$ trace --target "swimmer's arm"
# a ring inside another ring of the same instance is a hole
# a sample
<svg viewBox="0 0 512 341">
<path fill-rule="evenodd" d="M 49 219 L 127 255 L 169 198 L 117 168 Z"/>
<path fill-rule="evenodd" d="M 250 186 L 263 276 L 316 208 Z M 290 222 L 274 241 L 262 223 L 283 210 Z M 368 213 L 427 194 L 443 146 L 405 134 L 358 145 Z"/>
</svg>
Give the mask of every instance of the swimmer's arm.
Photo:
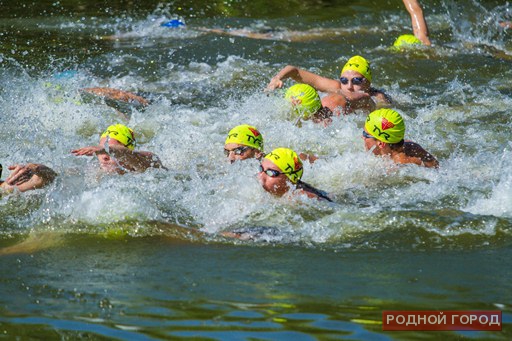
<svg viewBox="0 0 512 341">
<path fill-rule="evenodd" d="M 16 164 L 8 167 L 11 172 L 10 176 L 4 182 L 6 188 L 11 189 L 15 187 L 21 192 L 41 188 L 54 181 L 57 175 L 58 174 L 46 165 L 29 163 L 30 164 L 22 165 Z"/>
<path fill-rule="evenodd" d="M 141 106 L 145 106 L 149 105 L 149 101 L 142 97 L 130 92 L 117 89 L 109 88 L 94 87 L 92 88 L 84 88 L 79 91 L 84 92 L 91 94 L 108 99 L 129 103 L 140 104 Z"/>
<path fill-rule="evenodd" d="M 428 36 L 428 29 L 427 24 L 425 20 L 421 6 L 417 0 L 402 0 L 405 6 L 411 17 L 411 21 L 413 30 L 415 36 L 426 45 L 429 46 L 432 45 Z"/>
<path fill-rule="evenodd" d="M 252 32 L 248 30 L 244 29 L 233 30 L 223 29 L 216 29 L 201 27 L 198 28 L 198 30 L 206 32 L 211 33 L 223 34 L 233 36 L 243 37 L 255 39 L 269 39 L 273 36 L 272 35 L 267 33 L 262 33 Z"/>
<path fill-rule="evenodd" d="M 157 156 L 150 152 L 144 151 L 133 151 L 127 148 L 120 146 L 110 146 L 110 152 L 124 167 L 128 168 L 133 171 L 139 172 L 143 172 L 149 168 L 162 168 L 168 170 L 163 165 L 160 160 Z"/>
<path fill-rule="evenodd" d="M 384 92 L 380 90 L 373 88 L 372 88 L 370 93 L 372 97 L 376 104 L 377 108 L 388 107 L 394 104 L 392 100 L 391 97 Z"/>
<path fill-rule="evenodd" d="M 134 151 L 122 146 L 112 145 L 109 149 L 110 154 L 115 157 L 118 161 L 122 163 L 124 167 L 132 171 L 142 172 L 152 167 L 155 168 L 160 168 L 167 169 L 161 162 L 157 156 L 149 152 L 140 152 Z M 106 153 L 104 146 L 89 146 L 78 149 L 72 151 L 73 154 L 77 156 L 92 156 L 99 153 Z"/>
<path fill-rule="evenodd" d="M 304 83 L 309 85 L 313 87 L 318 91 L 327 92 L 333 92 L 340 87 L 339 81 L 323 77 L 310 72 L 291 65 L 287 65 L 272 78 L 270 82 L 267 86 L 267 90 L 272 90 L 283 87 L 283 80 L 290 78 L 294 80 L 299 83 Z"/>
<path fill-rule="evenodd" d="M 76 156 L 91 156 L 95 155 L 95 154 L 105 150 L 103 146 L 87 146 L 89 147 L 85 147 L 73 150 L 70 152 Z"/>
</svg>

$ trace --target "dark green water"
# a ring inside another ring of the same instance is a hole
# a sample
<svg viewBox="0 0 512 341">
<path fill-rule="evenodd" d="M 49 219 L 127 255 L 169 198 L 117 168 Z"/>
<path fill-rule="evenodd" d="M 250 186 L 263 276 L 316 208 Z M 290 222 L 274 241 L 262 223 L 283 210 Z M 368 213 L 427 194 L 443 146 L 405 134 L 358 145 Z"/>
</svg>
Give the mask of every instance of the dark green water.
<svg viewBox="0 0 512 341">
<path fill-rule="evenodd" d="M 434 48 L 397 53 L 387 49 L 398 35 L 410 31 L 410 20 L 400 0 L 386 1 L 314 1 L 138 2 L 120 1 L 0 2 L 0 81 L 1 127 L 0 160 L 4 166 L 17 162 L 38 161 L 49 165 L 59 173 L 57 181 L 46 189 L 0 198 L 0 334 L 7 339 L 186 339 L 281 340 L 511 339 L 512 175 L 512 129 L 511 32 L 496 25 L 499 20 L 512 20 L 512 7 L 500 1 L 433 1 L 424 5 Z M 280 92 L 267 95 L 261 91 L 276 72 L 289 63 L 335 79 L 345 61 L 356 53 L 372 61 L 373 84 L 391 95 L 407 123 L 406 137 L 421 144 L 441 161 L 439 171 L 414 167 L 390 168 L 388 163 L 365 152 L 360 137 L 364 115 L 340 117 L 325 129 L 309 123 L 298 129 L 287 120 Z M 287 146 L 319 155 L 320 161 L 305 167 L 304 180 L 333 194 L 335 204 L 275 199 L 264 193 L 255 179 L 257 163 L 226 164 L 221 149 L 230 127 L 250 122 L 264 133 L 266 149 Z M 137 131 L 141 149 L 155 152 L 170 170 L 109 177 L 98 176 L 96 159 L 70 155 L 72 149 L 97 143 L 98 134 L 110 124 L 123 121 Z M 503 310 L 503 332 L 382 332 L 382 310 Z M 86 101 L 78 95 L 80 88 L 103 85 L 148 94 L 153 103 L 143 112 L 135 110 L 126 122 L 102 101 Z M 218 232 L 238 229 L 264 231 L 253 241 L 235 241 L 218 237 Z M 265 40 L 204 32 L 204 28 L 241 29 L 251 33 L 270 33 Z M 159 24 L 178 17 L 187 27 L 173 30 Z"/>
</svg>

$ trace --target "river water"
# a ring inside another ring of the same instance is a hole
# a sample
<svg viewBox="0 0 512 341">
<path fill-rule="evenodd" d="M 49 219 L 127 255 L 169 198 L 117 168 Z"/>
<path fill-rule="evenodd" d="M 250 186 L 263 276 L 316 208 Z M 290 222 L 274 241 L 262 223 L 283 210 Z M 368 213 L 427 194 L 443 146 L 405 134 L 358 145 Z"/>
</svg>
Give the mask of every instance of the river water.
<svg viewBox="0 0 512 341">
<path fill-rule="evenodd" d="M 7 339 L 164 339 L 187 338 L 218 339 L 378 339 L 512 339 L 512 171 L 511 117 L 512 97 L 512 30 L 499 27 L 498 21 L 512 20 L 512 5 L 498 1 L 432 1 L 424 7 L 434 47 L 401 52 L 388 49 L 398 35 L 410 32 L 410 19 L 401 1 L 188 1 L 163 2 L 101 1 L 0 1 L 0 77 L 1 131 L 0 158 L 6 179 L 8 164 L 33 161 L 49 165 L 60 174 L 56 182 L 44 189 L 0 199 L 0 334 Z M 407 123 L 406 137 L 422 145 L 440 160 L 440 170 L 408 166 L 397 167 L 366 152 L 360 137 L 365 116 L 361 114 L 338 117 L 326 128 L 308 122 L 297 128 L 288 118 L 282 90 L 267 94 L 262 91 L 272 76 L 289 63 L 335 79 L 347 58 L 359 53 L 372 62 L 373 85 L 389 93 Z M 266 151 L 282 146 L 318 155 L 319 161 L 305 165 L 303 180 L 332 194 L 333 204 L 304 199 L 291 200 L 274 198 L 262 190 L 255 177 L 258 163 L 253 161 L 228 165 L 223 155 L 223 143 L 231 127 L 246 123 L 256 126 L 264 134 Z M 97 143 L 99 133 L 112 123 L 124 123 L 136 130 L 139 149 L 155 152 L 169 169 L 119 176 L 101 175 L 95 158 L 72 156 L 70 150 Z M 382 310 L 503 310 L 503 332 L 382 332 Z M 110 87 L 145 94 L 153 101 L 146 110 L 133 109 L 126 119 L 102 100 L 80 98 L 79 89 L 95 86 Z M 251 241 L 224 239 L 220 232 L 246 229 L 255 235 Z M 264 39 L 214 33 L 207 29 L 223 29 L 262 34 Z M 171 19 L 182 19 L 186 27 L 172 28 L 159 26 Z"/>
</svg>

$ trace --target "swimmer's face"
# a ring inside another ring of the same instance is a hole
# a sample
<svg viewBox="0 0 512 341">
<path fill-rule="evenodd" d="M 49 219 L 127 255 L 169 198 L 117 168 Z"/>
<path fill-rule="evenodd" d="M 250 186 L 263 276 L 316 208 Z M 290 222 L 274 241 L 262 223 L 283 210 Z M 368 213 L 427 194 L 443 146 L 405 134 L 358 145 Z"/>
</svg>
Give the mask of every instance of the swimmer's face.
<svg viewBox="0 0 512 341">
<path fill-rule="evenodd" d="M 120 168 L 116 161 L 111 158 L 110 155 L 105 152 L 102 152 L 97 154 L 101 169 L 106 172 L 114 172 L 121 173 L 123 172 Z M 123 146 L 124 148 L 124 145 L 118 141 L 114 139 L 110 138 L 108 142 L 109 146 Z M 100 139 L 99 145 L 104 146 L 107 138 L 105 137 Z"/>
<path fill-rule="evenodd" d="M 289 189 L 289 182 L 287 176 L 283 174 L 279 174 L 279 175 L 275 177 L 267 175 L 264 171 L 269 170 L 274 170 L 280 173 L 283 172 L 273 163 L 267 159 L 262 159 L 261 166 L 263 170 L 258 173 L 258 179 L 264 189 L 268 192 L 275 195 L 280 196 L 284 195 Z"/>
<path fill-rule="evenodd" d="M 379 155 L 380 153 L 379 147 L 377 143 L 377 139 L 376 139 L 369 134 L 368 133 L 364 127 L 362 138 L 364 142 L 365 148 L 366 150 L 370 150 L 373 148 L 372 152 L 376 155 Z"/>
<path fill-rule="evenodd" d="M 341 74 L 340 80 L 341 89 L 348 92 L 368 92 L 370 87 L 370 83 L 363 75 L 356 71 L 352 70 L 348 70 Z"/>
<path fill-rule="evenodd" d="M 224 150 L 225 154 L 230 162 L 231 164 L 237 160 L 243 160 L 253 158 L 258 158 L 262 155 L 257 149 L 240 144 L 233 143 L 229 143 L 224 146 Z"/>
</svg>

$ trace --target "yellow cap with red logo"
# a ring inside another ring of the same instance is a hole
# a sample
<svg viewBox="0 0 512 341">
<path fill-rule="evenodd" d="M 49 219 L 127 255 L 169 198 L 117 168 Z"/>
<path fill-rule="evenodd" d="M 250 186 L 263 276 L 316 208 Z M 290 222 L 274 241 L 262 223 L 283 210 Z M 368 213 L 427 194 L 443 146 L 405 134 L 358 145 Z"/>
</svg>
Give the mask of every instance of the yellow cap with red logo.
<svg viewBox="0 0 512 341">
<path fill-rule="evenodd" d="M 233 143 L 251 147 L 263 152 L 263 138 L 261 134 L 255 127 L 246 124 L 235 127 L 231 129 L 226 140 L 225 139 L 225 144 Z"/>
<path fill-rule="evenodd" d="M 405 135 L 405 124 L 401 115 L 397 112 L 391 109 L 382 108 L 372 112 L 367 117 L 365 124 L 365 128 L 368 133 L 378 140 L 389 144 L 397 143 L 403 140 Z"/>
<path fill-rule="evenodd" d="M 277 166 L 289 179 L 292 183 L 296 184 L 301 178 L 303 174 L 303 166 L 302 162 L 298 156 L 295 151 L 287 148 L 278 148 L 267 154 L 264 158 L 269 160 Z"/>
</svg>

